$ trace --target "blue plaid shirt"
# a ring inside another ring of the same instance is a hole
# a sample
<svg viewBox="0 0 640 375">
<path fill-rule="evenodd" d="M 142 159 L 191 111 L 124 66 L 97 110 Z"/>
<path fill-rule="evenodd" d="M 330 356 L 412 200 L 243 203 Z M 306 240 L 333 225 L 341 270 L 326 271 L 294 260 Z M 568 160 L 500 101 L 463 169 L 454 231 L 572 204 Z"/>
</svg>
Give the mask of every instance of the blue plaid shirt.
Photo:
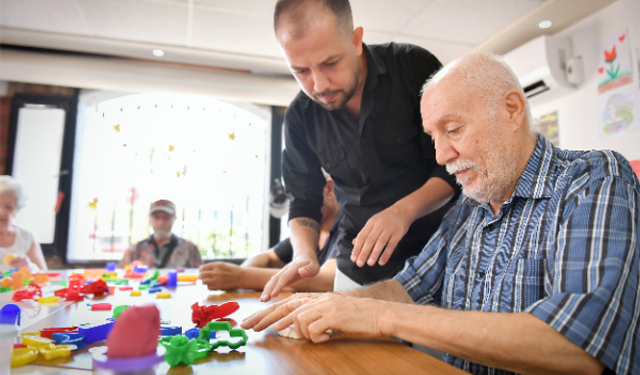
<svg viewBox="0 0 640 375">
<path fill-rule="evenodd" d="M 612 151 L 570 151 L 556 148 L 544 137 L 538 136 L 537 144 L 511 198 L 504 203 L 496 217 L 488 204 L 480 204 L 462 195 L 421 254 L 408 260 L 403 270 L 395 278 L 403 285 L 414 301 L 420 304 L 435 304 L 453 310 L 511 313 L 528 312 L 539 318 L 618 374 L 640 374 L 640 342 L 639 327 L 640 311 L 639 266 L 640 244 L 640 185 L 629 164 L 623 157 Z M 446 354 L 444 361 L 473 374 L 506 374 L 510 372 L 491 368 Z"/>
</svg>

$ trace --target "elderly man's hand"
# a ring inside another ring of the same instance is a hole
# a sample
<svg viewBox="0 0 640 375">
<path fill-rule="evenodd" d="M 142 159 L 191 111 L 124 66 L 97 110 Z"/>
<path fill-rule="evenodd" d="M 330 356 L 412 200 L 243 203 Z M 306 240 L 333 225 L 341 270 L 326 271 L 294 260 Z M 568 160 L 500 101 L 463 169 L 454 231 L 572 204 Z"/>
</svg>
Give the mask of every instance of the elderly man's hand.
<svg viewBox="0 0 640 375">
<path fill-rule="evenodd" d="M 405 212 L 395 206 L 391 206 L 370 218 L 364 227 L 353 241 L 354 247 L 351 256 L 351 261 L 356 262 L 360 268 L 366 263 L 370 266 L 374 266 L 380 257 L 379 264 L 382 266 L 386 264 L 391 256 L 397 245 L 407 232 L 412 222 Z M 380 256 L 383 251 L 382 258 Z"/>
<path fill-rule="evenodd" d="M 26 255 L 15 255 L 9 262 L 9 266 L 12 268 L 19 268 L 24 266 L 27 267 L 29 266 L 29 261 Z"/>
<path fill-rule="evenodd" d="M 287 302 L 287 307 L 291 312 L 272 327 L 276 330 L 281 331 L 293 324 L 295 331 L 299 337 L 303 337 L 317 343 L 327 341 L 330 337 L 326 330 L 337 330 L 342 332 L 363 335 L 369 337 L 381 337 L 387 335 L 383 330 L 382 318 L 385 302 L 367 298 L 348 297 L 339 294 L 329 293 L 315 299 L 296 299 Z"/>
<path fill-rule="evenodd" d="M 261 302 L 267 302 L 273 297 L 277 296 L 282 290 L 286 286 L 298 280 L 315 276 L 319 273 L 320 267 L 316 256 L 296 255 L 291 262 L 284 266 L 277 274 L 273 276 L 265 286 L 261 298 Z"/>
<path fill-rule="evenodd" d="M 221 289 L 223 290 L 240 288 L 239 280 L 242 280 L 245 270 L 241 267 L 231 263 L 223 262 L 213 262 L 200 266 L 199 271 L 199 277 L 206 286 L 211 290 L 217 290 Z"/>
<path fill-rule="evenodd" d="M 255 313 L 244 319 L 240 326 L 244 329 L 249 329 L 253 328 L 254 331 L 258 332 L 263 330 L 284 317 L 289 314 L 292 310 L 289 308 L 288 303 L 295 300 L 310 300 L 318 298 L 325 294 L 321 293 L 297 293 L 264 309 Z"/>
</svg>

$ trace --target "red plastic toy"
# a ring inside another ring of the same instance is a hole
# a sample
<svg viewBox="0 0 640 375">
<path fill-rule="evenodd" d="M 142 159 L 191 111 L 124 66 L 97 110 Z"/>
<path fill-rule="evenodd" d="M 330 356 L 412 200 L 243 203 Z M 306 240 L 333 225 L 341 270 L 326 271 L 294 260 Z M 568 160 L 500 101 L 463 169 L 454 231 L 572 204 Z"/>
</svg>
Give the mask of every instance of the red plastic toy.
<svg viewBox="0 0 640 375">
<path fill-rule="evenodd" d="M 133 290 L 133 287 L 129 286 L 122 286 L 118 288 L 121 291 L 128 291 Z"/>
<path fill-rule="evenodd" d="M 91 310 L 97 310 L 106 311 L 111 310 L 112 306 L 110 303 L 99 303 L 91 305 Z"/>
<path fill-rule="evenodd" d="M 81 291 L 82 289 L 81 284 L 82 286 L 82 281 L 76 278 L 72 277 L 78 275 L 73 275 L 69 277 L 69 286 L 66 291 L 65 301 L 81 301 L 85 298 Z"/>
<path fill-rule="evenodd" d="M 200 306 L 197 302 L 191 306 L 192 310 L 192 320 L 198 328 L 204 328 L 207 323 L 215 319 L 223 318 L 231 314 L 239 309 L 239 304 L 236 302 L 227 302 L 221 305 L 216 305 Z"/>
<path fill-rule="evenodd" d="M 16 291 L 13 296 L 12 301 L 21 301 L 25 299 L 34 299 L 36 295 L 42 298 L 42 293 L 41 288 L 39 285 L 35 284 L 32 283 L 27 286 L 26 290 Z"/>
<path fill-rule="evenodd" d="M 40 335 L 41 337 L 45 337 L 51 339 L 53 333 L 78 333 L 78 329 L 77 325 L 72 327 L 59 327 L 45 328 L 41 330 L 40 331 Z"/>
<path fill-rule="evenodd" d="M 81 292 L 85 294 L 92 294 L 96 296 L 102 295 L 108 293 L 109 288 L 105 281 L 103 280 L 97 280 L 87 285 L 82 286 Z"/>
</svg>

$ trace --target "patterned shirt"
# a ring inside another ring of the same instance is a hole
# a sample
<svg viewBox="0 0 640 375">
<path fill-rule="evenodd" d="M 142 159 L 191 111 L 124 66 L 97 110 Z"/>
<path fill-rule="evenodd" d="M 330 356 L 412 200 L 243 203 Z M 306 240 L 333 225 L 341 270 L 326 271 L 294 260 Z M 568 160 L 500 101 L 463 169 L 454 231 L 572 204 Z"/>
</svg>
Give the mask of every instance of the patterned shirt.
<svg viewBox="0 0 640 375">
<path fill-rule="evenodd" d="M 137 243 L 124 254 L 121 263 L 123 266 L 129 264 L 135 260 L 139 260 L 151 268 L 157 268 L 161 265 L 164 255 L 169 249 L 171 242 L 176 241 L 176 245 L 171 255 L 166 264 L 163 268 L 175 268 L 179 267 L 190 268 L 198 268 L 202 263 L 201 255 L 196 245 L 190 241 L 174 235 L 172 240 L 160 248 L 157 255 L 153 240 L 153 236 L 150 237 Z"/>
<path fill-rule="evenodd" d="M 502 205 L 499 214 L 494 215 L 489 205 L 477 203 L 465 196 L 461 197 L 421 253 L 407 261 L 404 269 L 396 277 L 415 302 L 422 304 L 435 304 L 453 310 L 511 313 L 528 312 L 539 318 L 618 374 L 640 374 L 640 343 L 639 326 L 640 312 L 639 265 L 640 185 L 629 164 L 621 155 L 611 151 L 570 151 L 556 148 L 544 137 L 538 136 L 537 144 L 511 198 Z M 444 361 L 473 374 L 506 374 L 510 372 L 490 368 L 446 354 Z"/>
</svg>

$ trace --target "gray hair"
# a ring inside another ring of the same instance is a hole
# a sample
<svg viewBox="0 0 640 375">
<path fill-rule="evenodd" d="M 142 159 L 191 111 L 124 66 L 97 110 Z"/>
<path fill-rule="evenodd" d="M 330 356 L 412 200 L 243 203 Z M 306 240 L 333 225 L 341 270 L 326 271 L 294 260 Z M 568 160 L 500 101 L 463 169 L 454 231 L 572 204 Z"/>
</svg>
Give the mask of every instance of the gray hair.
<svg viewBox="0 0 640 375">
<path fill-rule="evenodd" d="M 0 194 L 5 193 L 9 193 L 15 196 L 18 208 L 18 209 L 22 209 L 26 205 L 26 201 L 28 197 L 21 184 L 16 180 L 12 176 L 4 175 L 0 177 Z"/>
<path fill-rule="evenodd" d="M 507 91 L 516 89 L 526 98 L 525 94 L 517 76 L 510 67 L 500 56 L 489 53 L 471 53 L 462 56 L 448 64 L 426 81 L 422 89 L 422 94 L 436 88 L 442 80 L 455 74 L 457 82 L 465 86 L 472 95 L 481 97 L 486 103 L 490 117 L 495 118 L 498 102 Z M 531 134 L 535 134 L 529 101 L 525 100 L 525 120 Z"/>
</svg>

